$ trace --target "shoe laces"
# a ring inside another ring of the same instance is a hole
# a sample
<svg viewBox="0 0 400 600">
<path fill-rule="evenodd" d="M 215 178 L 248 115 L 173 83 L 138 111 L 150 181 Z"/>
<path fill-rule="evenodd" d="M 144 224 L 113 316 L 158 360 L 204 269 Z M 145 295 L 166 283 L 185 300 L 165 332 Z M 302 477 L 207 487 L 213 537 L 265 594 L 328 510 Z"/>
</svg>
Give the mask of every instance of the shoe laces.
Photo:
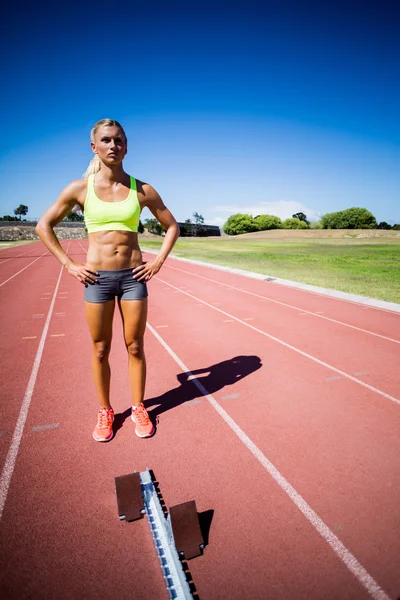
<svg viewBox="0 0 400 600">
<path fill-rule="evenodd" d="M 101 428 L 108 428 L 112 423 L 112 417 L 113 413 L 111 409 L 103 409 L 99 411 L 98 418 L 98 427 Z"/>
<path fill-rule="evenodd" d="M 142 426 L 147 424 L 149 420 L 149 418 L 148 414 L 146 410 L 142 405 L 134 409 L 135 420 L 137 420 L 138 424 Z"/>
</svg>

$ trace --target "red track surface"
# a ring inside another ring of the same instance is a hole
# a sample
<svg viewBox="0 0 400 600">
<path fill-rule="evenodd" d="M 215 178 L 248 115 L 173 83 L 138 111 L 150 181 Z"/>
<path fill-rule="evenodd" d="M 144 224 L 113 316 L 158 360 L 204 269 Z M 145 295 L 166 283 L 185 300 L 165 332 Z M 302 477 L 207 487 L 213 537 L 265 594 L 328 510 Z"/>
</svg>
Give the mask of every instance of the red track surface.
<svg viewBox="0 0 400 600">
<path fill-rule="evenodd" d="M 28 246 L 0 252 L 1 335 L 3 416 L 0 432 L 2 535 L 0 595 L 4 598 L 168 598 L 146 520 L 127 525 L 118 520 L 113 477 L 151 467 L 167 506 L 195 499 L 199 512 L 214 511 L 204 555 L 188 564 L 200 599 L 396 598 L 400 597 L 400 383 L 398 375 L 400 352 L 400 315 L 170 259 L 150 285 L 149 329 L 146 335 L 148 370 L 146 404 L 157 421 L 157 434 L 147 441 L 137 438 L 129 416 L 130 398 L 126 355 L 117 311 L 112 352 L 112 399 L 120 424 L 112 443 L 96 445 L 91 436 L 97 408 L 90 372 L 90 341 L 84 317 L 83 287 L 67 275 L 39 242 Z M 63 241 L 70 255 L 83 262 L 87 242 Z M 186 375 L 184 364 L 213 397 L 208 399 Z"/>
</svg>

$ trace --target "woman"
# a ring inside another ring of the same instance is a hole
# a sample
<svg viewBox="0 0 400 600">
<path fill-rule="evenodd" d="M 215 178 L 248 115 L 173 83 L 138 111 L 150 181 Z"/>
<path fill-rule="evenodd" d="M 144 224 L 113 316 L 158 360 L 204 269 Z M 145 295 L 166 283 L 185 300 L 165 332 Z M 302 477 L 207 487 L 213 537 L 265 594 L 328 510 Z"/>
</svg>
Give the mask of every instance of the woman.
<svg viewBox="0 0 400 600">
<path fill-rule="evenodd" d="M 122 318 L 125 342 L 129 358 L 129 374 L 133 399 L 131 417 L 135 424 L 136 434 L 140 437 L 150 437 L 155 430 L 143 405 L 146 371 L 143 339 L 145 330 L 147 313 L 147 283 L 160 269 L 179 236 L 179 228 L 174 218 L 152 186 L 135 179 L 125 172 L 122 164 L 127 151 L 127 139 L 123 128 L 116 120 L 104 119 L 95 124 L 91 132 L 91 146 L 95 156 L 92 160 L 82 180 L 73 181 L 64 189 L 56 202 L 46 211 L 37 224 L 36 232 L 46 246 L 62 264 L 70 275 L 85 285 L 85 310 L 93 347 L 91 366 L 94 382 L 100 405 L 97 423 L 92 435 L 96 441 L 105 442 L 112 439 L 114 414 L 110 401 L 110 374 L 109 357 L 112 335 L 112 324 L 116 297 Z M 75 263 L 62 248 L 54 232 L 54 228 L 77 204 L 83 212 L 88 233 L 89 245 L 86 264 Z M 140 214 L 144 207 L 148 208 L 167 231 L 159 253 L 152 262 L 143 263 L 137 235 Z"/>
</svg>

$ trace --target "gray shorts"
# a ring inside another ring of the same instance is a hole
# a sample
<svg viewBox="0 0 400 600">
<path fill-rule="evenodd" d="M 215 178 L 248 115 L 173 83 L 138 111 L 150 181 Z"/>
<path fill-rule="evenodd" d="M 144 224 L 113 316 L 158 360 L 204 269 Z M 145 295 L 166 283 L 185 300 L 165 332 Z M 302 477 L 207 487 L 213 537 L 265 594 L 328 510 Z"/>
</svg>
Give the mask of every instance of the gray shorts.
<svg viewBox="0 0 400 600">
<path fill-rule="evenodd" d="M 84 298 L 86 302 L 97 303 L 102 303 L 113 300 L 117 297 L 121 300 L 142 300 L 148 297 L 147 287 L 146 283 L 134 279 L 132 274 L 133 268 L 119 270 L 98 270 L 99 275 L 97 278 L 99 283 L 93 284 L 86 284 L 84 294 Z"/>
</svg>

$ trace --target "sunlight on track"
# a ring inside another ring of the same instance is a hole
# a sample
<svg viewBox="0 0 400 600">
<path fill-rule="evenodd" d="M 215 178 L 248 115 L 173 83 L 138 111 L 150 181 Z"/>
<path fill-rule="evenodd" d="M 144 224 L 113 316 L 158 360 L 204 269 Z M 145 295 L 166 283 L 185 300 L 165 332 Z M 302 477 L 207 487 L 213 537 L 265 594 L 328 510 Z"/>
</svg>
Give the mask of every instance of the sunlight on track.
<svg viewBox="0 0 400 600">
<path fill-rule="evenodd" d="M 201 393 L 253 455 L 262 465 L 295 505 L 329 545 L 335 553 L 366 590 L 374 600 L 390 600 L 387 595 L 353 555 L 307 503 L 304 499 L 291 485 L 278 470 L 252 441 L 206 389 L 203 385 L 148 322 L 147 327 L 178 365 L 182 371 L 186 372 Z"/>
<path fill-rule="evenodd" d="M 207 277 L 178 268 L 167 265 L 165 267 L 178 271 L 209 281 L 215 284 L 235 290 L 255 297 L 296 310 L 301 311 L 303 315 L 307 314 L 319 318 L 368 334 L 381 338 L 394 343 L 400 344 L 400 340 L 395 339 L 346 323 L 323 315 L 317 312 L 313 312 L 293 305 L 252 292 L 248 290 L 220 282 Z"/>
<path fill-rule="evenodd" d="M 189 293 L 182 290 L 162 279 L 158 277 L 155 278 L 162 283 L 167 285 L 185 295 L 211 308 L 253 330 L 285 347 L 286 347 L 318 364 L 319 364 L 360 385 L 386 398 L 395 403 L 400 405 L 400 400 L 388 394 L 341 370 L 321 360 L 270 334 L 262 330 L 255 327 L 249 323 L 231 314 L 226 312 L 219 308 Z"/>
</svg>

